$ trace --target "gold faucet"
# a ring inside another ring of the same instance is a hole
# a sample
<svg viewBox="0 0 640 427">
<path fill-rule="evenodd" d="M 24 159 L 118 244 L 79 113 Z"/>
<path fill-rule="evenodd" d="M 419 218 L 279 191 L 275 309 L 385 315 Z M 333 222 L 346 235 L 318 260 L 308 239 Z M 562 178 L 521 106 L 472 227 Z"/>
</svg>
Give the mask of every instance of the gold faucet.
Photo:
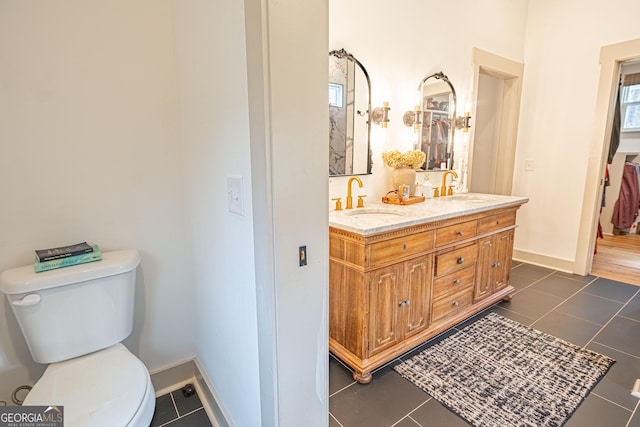
<svg viewBox="0 0 640 427">
<path fill-rule="evenodd" d="M 352 192 L 351 187 L 352 189 L 352 183 L 354 180 L 358 182 L 359 187 L 362 188 L 363 184 L 360 178 L 354 176 L 349 179 L 348 184 L 348 188 L 346 202 L 346 209 L 351 209 L 353 208 L 352 204 L 353 204 Z"/>
<path fill-rule="evenodd" d="M 459 178 L 458 177 L 457 173 L 453 170 L 448 170 L 443 173 L 441 190 L 440 192 L 440 196 L 443 197 L 447 195 L 447 190 L 446 179 L 449 174 L 452 174 L 455 178 Z M 453 194 L 449 191 L 449 195 Z"/>
</svg>

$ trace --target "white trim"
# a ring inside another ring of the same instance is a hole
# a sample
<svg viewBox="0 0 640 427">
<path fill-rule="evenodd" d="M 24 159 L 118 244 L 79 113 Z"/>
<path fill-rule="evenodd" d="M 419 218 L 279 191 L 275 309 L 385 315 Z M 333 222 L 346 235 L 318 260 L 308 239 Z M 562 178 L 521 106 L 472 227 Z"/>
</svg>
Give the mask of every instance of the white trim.
<svg viewBox="0 0 640 427">
<path fill-rule="evenodd" d="M 547 268 L 550 268 L 567 273 L 573 273 L 574 261 L 569 259 L 564 259 L 550 256 L 534 252 L 519 250 L 514 248 L 512 258 L 517 261 Z"/>
<path fill-rule="evenodd" d="M 209 419 L 214 427 L 231 427 L 230 418 L 221 403 L 220 399 L 208 378 L 203 374 L 203 370 L 197 358 L 192 358 L 166 367 L 151 374 L 151 380 L 153 384 L 155 392 L 155 396 L 158 397 L 180 388 L 190 383 L 194 385 L 204 409 L 207 414 Z"/>
</svg>

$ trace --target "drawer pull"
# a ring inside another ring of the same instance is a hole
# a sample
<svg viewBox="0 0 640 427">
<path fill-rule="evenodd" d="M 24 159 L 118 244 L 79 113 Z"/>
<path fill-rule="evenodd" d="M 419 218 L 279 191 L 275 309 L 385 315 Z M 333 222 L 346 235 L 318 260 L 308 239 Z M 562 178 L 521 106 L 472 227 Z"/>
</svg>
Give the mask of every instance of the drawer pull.
<svg viewBox="0 0 640 427">
<path fill-rule="evenodd" d="M 405 244 L 403 244 L 403 250 L 406 250 L 407 249 L 407 245 Z"/>
<path fill-rule="evenodd" d="M 453 280 L 453 283 L 457 285 L 460 284 L 461 280 L 460 282 L 460 279 L 457 279 L 457 278 Z"/>
<path fill-rule="evenodd" d="M 457 260 L 457 264 L 462 264 L 464 263 L 464 259 L 463 257 L 459 257 Z"/>
<path fill-rule="evenodd" d="M 454 301 L 452 304 L 453 307 L 457 307 L 459 306 L 459 302 L 458 301 Z"/>
<path fill-rule="evenodd" d="M 457 231 L 457 236 L 461 236 L 460 237 L 464 235 L 464 232 L 461 230 Z"/>
<path fill-rule="evenodd" d="M 410 300 L 405 300 L 407 301 L 401 301 L 399 304 L 400 307 L 402 307 L 406 306 L 410 304 Z"/>
</svg>

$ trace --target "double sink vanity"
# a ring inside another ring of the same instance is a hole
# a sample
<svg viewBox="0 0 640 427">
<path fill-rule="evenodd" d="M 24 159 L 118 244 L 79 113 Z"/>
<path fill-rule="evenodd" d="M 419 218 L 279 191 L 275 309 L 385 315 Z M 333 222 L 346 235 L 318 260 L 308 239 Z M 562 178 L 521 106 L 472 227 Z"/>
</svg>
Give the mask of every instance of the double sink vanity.
<svg viewBox="0 0 640 427">
<path fill-rule="evenodd" d="M 330 314 L 329 319 L 330 351 L 354 370 L 353 378 L 361 384 L 372 380 L 372 371 L 498 301 L 510 299 L 514 289 L 509 282 L 517 209 L 529 199 L 521 197 L 466 193 L 432 199 L 412 205 L 400 206 L 369 202 L 366 207 L 329 212 L 330 234 Z"/>
<path fill-rule="evenodd" d="M 404 113 L 402 123 L 414 130 L 413 150 L 424 152 L 425 162 L 417 169 L 442 173 L 441 197 L 424 200 L 421 194 L 413 199 L 414 204 L 363 203 L 363 196 L 359 196 L 355 209 L 351 191 L 353 180 L 362 188 L 362 182 L 356 175 L 372 174 L 371 124 L 388 127 L 390 106 L 373 108 L 371 101 L 372 84 L 368 73 L 362 63 L 343 49 L 330 51 L 329 84 L 329 176 L 350 176 L 345 211 L 339 198 L 335 198 L 336 210 L 330 212 L 329 331 L 331 352 L 354 370 L 354 380 L 364 384 L 372 380 L 372 371 L 498 301 L 510 298 L 514 289 L 509 282 L 517 209 L 529 199 L 520 197 L 467 193 L 453 194 L 452 186 L 446 187 L 447 174 L 458 175 L 452 170 L 467 171 L 466 161 L 453 160 L 455 130 L 469 131 L 469 112 L 460 117 L 456 113 L 457 95 L 453 84 L 443 72 L 426 75 L 418 84 L 414 109 Z M 402 194 L 404 186 L 394 187 L 392 192 Z M 464 173 L 462 189 L 467 185 Z"/>
</svg>

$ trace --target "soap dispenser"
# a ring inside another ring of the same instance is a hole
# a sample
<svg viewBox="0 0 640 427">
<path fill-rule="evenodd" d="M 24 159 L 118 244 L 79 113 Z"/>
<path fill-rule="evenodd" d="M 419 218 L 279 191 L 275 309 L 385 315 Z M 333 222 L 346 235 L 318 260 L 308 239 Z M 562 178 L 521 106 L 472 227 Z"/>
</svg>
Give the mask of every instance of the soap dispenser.
<svg viewBox="0 0 640 427">
<path fill-rule="evenodd" d="M 423 187 L 421 183 L 419 182 L 417 182 L 414 186 L 414 196 L 419 197 L 423 196 Z"/>
<path fill-rule="evenodd" d="M 423 193 L 425 197 L 429 199 L 433 197 L 434 194 L 433 187 L 429 179 L 429 175 L 427 172 L 424 177 L 424 182 L 422 186 L 423 188 Z"/>
</svg>

